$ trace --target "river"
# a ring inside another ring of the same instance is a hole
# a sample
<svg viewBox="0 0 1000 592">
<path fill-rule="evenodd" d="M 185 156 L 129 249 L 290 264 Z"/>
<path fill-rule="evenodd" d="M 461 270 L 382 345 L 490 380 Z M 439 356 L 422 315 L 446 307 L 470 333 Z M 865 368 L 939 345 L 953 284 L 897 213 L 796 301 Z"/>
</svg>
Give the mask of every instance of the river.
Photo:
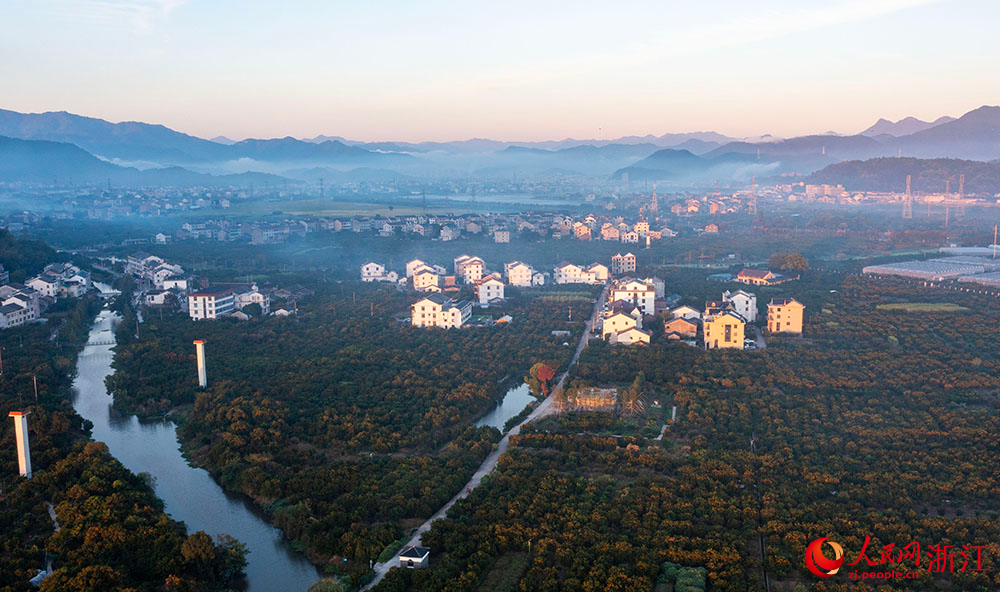
<svg viewBox="0 0 1000 592">
<path fill-rule="evenodd" d="M 527 383 L 522 384 L 507 391 L 504 397 L 498 405 L 475 423 L 475 427 L 488 426 L 493 426 L 503 432 L 504 426 L 508 419 L 515 416 L 523 410 L 529 403 L 538 401 L 530 393 Z"/>
<path fill-rule="evenodd" d="M 246 499 L 226 494 L 205 470 L 190 466 L 181 454 L 174 425 L 170 420 L 142 421 L 131 415 L 124 416 L 111 409 L 112 399 L 106 391 L 104 380 L 111 373 L 114 313 L 104 309 L 96 318 L 89 335 L 88 344 L 79 356 L 74 384 L 74 407 L 79 414 L 93 423 L 93 439 L 106 443 L 114 456 L 135 473 L 147 472 L 155 478 L 155 493 L 164 501 L 167 514 L 187 525 L 189 532 L 203 530 L 211 535 L 227 533 L 248 546 L 247 587 L 248 592 L 303 592 L 320 578 L 318 571 L 304 556 L 292 549 L 279 530 L 268 524 Z"/>
</svg>

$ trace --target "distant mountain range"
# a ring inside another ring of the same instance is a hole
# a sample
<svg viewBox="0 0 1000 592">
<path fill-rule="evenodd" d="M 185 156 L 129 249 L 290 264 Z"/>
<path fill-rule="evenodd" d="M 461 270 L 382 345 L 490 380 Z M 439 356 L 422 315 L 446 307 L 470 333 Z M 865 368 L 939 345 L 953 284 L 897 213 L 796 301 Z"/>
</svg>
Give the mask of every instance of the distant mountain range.
<svg viewBox="0 0 1000 592">
<path fill-rule="evenodd" d="M 227 175 L 213 175 L 195 172 L 179 167 L 168 167 L 142 170 L 132 167 L 123 167 L 97 158 L 88 152 L 73 144 L 43 140 L 25 140 L 0 136 L 0 181 L 15 182 L 64 184 L 103 184 L 109 181 L 117 185 L 140 186 L 215 186 L 277 185 L 285 183 L 290 179 L 274 175 L 251 172 Z"/>
<path fill-rule="evenodd" d="M 988 162 L 954 159 L 922 159 L 905 157 L 901 158 L 877 158 L 864 161 L 847 161 L 834 164 L 814 173 L 806 178 L 806 183 L 823 184 L 843 184 L 847 191 L 871 191 L 904 192 L 906 175 L 911 175 L 911 190 L 915 192 L 932 193 L 945 193 L 946 181 L 950 182 L 950 192 L 957 194 L 959 190 L 959 176 L 965 174 L 965 194 L 994 195 L 1000 193 L 1000 162 Z"/>
<path fill-rule="evenodd" d="M 894 122 L 881 118 L 873 125 L 860 133 L 859 135 L 868 136 L 875 136 L 886 135 L 896 137 L 908 135 L 945 123 L 956 120 L 949 116 L 943 116 L 932 122 L 923 121 L 914 117 L 907 117 Z"/>
<path fill-rule="evenodd" d="M 37 114 L 25 114 L 0 109 L 0 135 L 21 139 L 54 141 L 74 144 L 101 158 L 120 163 L 156 166 L 181 165 L 202 165 L 247 159 L 281 163 L 309 163 L 348 166 L 374 165 L 413 158 L 403 154 L 381 154 L 333 140 L 316 143 L 306 142 L 289 137 L 277 139 L 251 139 L 229 144 L 202 139 L 175 131 L 163 126 L 137 122 L 114 123 L 64 112 L 52 112 Z"/>
<path fill-rule="evenodd" d="M 593 178 L 621 178 L 626 172 L 632 180 L 661 180 L 687 183 L 716 180 L 747 180 L 751 177 L 790 173 L 809 174 L 839 162 L 898 156 L 991 160 L 1000 158 L 1000 107 L 983 106 L 954 119 L 945 116 L 930 123 L 910 117 L 894 122 L 882 120 L 858 135 L 811 135 L 784 139 L 767 136 L 751 139 L 734 139 L 715 132 L 702 132 L 624 137 L 613 140 L 563 140 L 515 143 L 482 138 L 451 142 L 357 142 L 335 136 L 319 136 L 306 140 L 291 138 L 231 140 L 222 136 L 207 140 L 172 130 L 164 126 L 139 122 L 113 122 L 61 112 L 26 114 L 0 109 L 0 136 L 29 141 L 60 143 L 63 147 L 6 143 L 6 151 L 22 165 L 15 171 L 7 162 L 0 166 L 0 180 L 34 178 L 45 183 L 53 177 L 84 179 L 110 176 L 150 185 L 154 179 L 229 182 L 239 179 L 226 173 L 266 175 L 261 179 L 282 180 L 288 177 L 310 181 L 313 174 L 335 183 L 410 178 L 539 178 L 566 175 Z"/>
</svg>

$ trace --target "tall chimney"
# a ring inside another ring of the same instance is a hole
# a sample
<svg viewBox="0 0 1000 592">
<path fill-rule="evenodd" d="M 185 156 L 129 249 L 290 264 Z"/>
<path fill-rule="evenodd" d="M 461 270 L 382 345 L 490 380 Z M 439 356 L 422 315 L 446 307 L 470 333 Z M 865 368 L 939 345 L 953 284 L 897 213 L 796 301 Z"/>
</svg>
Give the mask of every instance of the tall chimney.
<svg viewBox="0 0 1000 592">
<path fill-rule="evenodd" d="M 205 340 L 196 340 L 193 342 L 196 347 L 196 351 L 198 375 L 199 388 L 207 388 L 207 377 L 205 361 L 205 350 L 204 348 Z"/>
<path fill-rule="evenodd" d="M 19 474 L 29 479 L 32 477 L 32 472 L 30 458 L 27 421 L 27 411 L 10 411 L 8 417 L 13 417 L 15 422 L 16 444 L 18 458 Z"/>
</svg>

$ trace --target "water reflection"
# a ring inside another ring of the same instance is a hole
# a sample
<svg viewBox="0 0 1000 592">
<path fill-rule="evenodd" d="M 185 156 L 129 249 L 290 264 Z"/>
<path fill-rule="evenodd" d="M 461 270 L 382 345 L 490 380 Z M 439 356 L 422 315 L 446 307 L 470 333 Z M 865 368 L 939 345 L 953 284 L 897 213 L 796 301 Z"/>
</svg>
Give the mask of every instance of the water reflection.
<svg viewBox="0 0 1000 592">
<path fill-rule="evenodd" d="M 279 531 L 265 522 L 247 499 L 226 494 L 205 470 L 190 466 L 181 454 L 173 423 L 163 418 L 140 422 L 135 416 L 122 414 L 111 408 L 112 398 L 106 391 L 104 380 L 111 371 L 111 345 L 87 345 L 79 357 L 74 385 L 74 406 L 79 414 L 93 423 L 93 439 L 105 442 L 114 456 L 135 473 L 147 472 L 154 477 L 156 494 L 164 501 L 167 513 L 187 524 L 189 531 L 203 530 L 212 535 L 226 533 L 248 545 L 247 590 L 253 592 L 304 591 L 320 577 L 317 570 L 304 556 L 292 550 Z M 112 323 L 116 316 L 108 311 L 101 311 L 92 328 L 88 343 L 106 343 L 113 340 Z"/>
<path fill-rule="evenodd" d="M 528 404 L 537 400 L 530 393 L 528 385 L 524 382 L 520 386 L 510 389 L 498 405 L 475 423 L 476 428 L 486 425 L 495 427 L 502 431 L 507 420 L 521 412 Z"/>
</svg>

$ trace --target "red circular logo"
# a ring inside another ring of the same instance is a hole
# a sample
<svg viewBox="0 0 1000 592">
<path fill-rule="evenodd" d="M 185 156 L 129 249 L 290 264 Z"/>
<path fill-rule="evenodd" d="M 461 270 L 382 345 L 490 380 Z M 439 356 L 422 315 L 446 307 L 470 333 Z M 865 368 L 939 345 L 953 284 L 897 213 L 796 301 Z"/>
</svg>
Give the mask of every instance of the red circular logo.
<svg viewBox="0 0 1000 592">
<path fill-rule="evenodd" d="M 832 576 L 838 572 L 844 561 L 844 552 L 842 547 L 837 543 L 830 541 L 826 538 L 818 538 L 810 543 L 807 548 L 805 554 L 805 563 L 810 572 L 819 577 L 828 577 Z M 834 556 L 833 560 L 828 559 L 823 552 L 822 546 L 825 541 L 834 551 Z"/>
</svg>

